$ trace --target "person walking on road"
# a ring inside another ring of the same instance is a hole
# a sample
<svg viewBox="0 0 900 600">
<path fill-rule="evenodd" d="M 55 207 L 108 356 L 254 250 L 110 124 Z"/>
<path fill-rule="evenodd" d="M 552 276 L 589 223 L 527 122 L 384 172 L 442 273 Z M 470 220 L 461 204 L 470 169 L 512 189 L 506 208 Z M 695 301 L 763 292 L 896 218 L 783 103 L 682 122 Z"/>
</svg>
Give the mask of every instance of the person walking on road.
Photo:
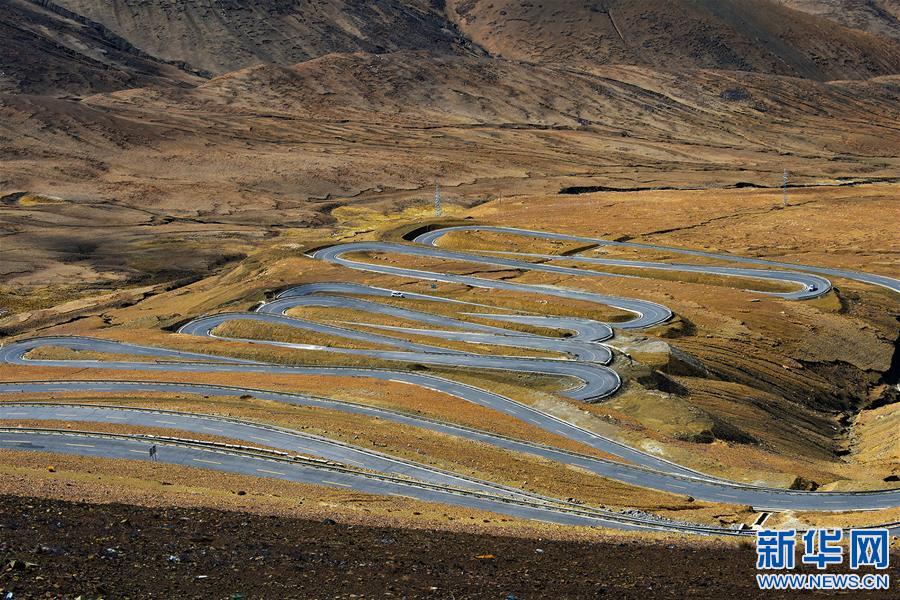
<svg viewBox="0 0 900 600">
<path fill-rule="evenodd" d="M 157 452 L 157 446 L 154 444 L 150 447 L 149 451 L 149 455 L 151 460 L 156 460 Z"/>
</svg>

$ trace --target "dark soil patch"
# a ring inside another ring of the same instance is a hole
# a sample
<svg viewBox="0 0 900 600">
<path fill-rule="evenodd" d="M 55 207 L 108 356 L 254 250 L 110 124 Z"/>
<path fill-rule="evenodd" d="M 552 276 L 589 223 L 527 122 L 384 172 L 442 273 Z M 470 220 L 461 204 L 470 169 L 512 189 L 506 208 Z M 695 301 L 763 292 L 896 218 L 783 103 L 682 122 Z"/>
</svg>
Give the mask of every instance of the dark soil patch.
<svg viewBox="0 0 900 600">
<path fill-rule="evenodd" d="M 736 548 L 717 541 L 666 542 L 617 541 L 601 542 L 547 541 L 457 533 L 354 526 L 334 522 L 279 518 L 204 509 L 157 509 L 115 504 L 97 505 L 0 495 L 0 591 L 13 591 L 15 599 L 56 597 L 109 598 L 317 598 L 350 597 L 531 599 L 536 598 L 770 598 L 779 596 L 757 591 L 755 581 L 755 553 L 749 545 Z M 866 598 L 887 598 L 888 594 L 866 593 Z"/>
</svg>

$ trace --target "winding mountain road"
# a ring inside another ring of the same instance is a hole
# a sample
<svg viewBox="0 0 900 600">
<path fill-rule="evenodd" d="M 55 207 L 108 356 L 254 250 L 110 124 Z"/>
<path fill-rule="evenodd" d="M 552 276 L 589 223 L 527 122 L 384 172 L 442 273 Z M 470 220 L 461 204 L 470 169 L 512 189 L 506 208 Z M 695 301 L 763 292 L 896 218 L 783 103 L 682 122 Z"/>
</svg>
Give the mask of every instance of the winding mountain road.
<svg viewBox="0 0 900 600">
<path fill-rule="evenodd" d="M 877 285 L 900 293 L 900 281 L 881 276 L 673 248 L 500 227 L 466 226 L 445 228 L 416 237 L 414 245 L 385 242 L 365 242 L 336 245 L 313 252 L 314 258 L 357 270 L 417 280 L 428 280 L 613 306 L 635 317 L 612 325 L 588 319 L 527 314 L 423 294 L 403 293 L 404 299 L 463 305 L 472 311 L 461 315 L 490 319 L 499 325 L 487 325 L 376 301 L 398 295 L 391 290 L 350 283 L 318 283 L 295 286 L 249 313 L 224 313 L 197 318 L 179 329 L 180 334 L 217 337 L 214 330 L 227 321 L 252 320 L 373 345 L 379 349 L 342 348 L 248 339 L 238 341 L 369 357 L 380 361 L 547 374 L 573 382 L 565 394 L 576 400 L 594 402 L 616 392 L 622 381 L 609 365 L 614 355 L 602 342 L 613 337 L 613 328 L 640 329 L 662 324 L 673 315 L 668 308 L 650 301 L 617 297 L 554 286 L 534 285 L 393 266 L 372 261 L 368 255 L 385 254 L 489 265 L 506 269 L 592 277 L 622 276 L 594 269 L 603 266 L 696 273 L 780 283 L 794 289 L 788 292 L 757 292 L 797 301 L 818 297 L 832 289 L 824 274 Z M 0 383 L 0 393 L 45 395 L 54 392 L 177 392 L 227 396 L 251 395 L 256 398 L 368 415 L 550 459 L 630 484 L 729 504 L 749 504 L 761 509 L 831 511 L 879 509 L 900 506 L 900 489 L 867 492 L 805 492 L 768 488 L 717 479 L 617 442 L 503 395 L 433 375 L 388 368 L 294 367 L 79 337 L 45 337 L 17 341 L 0 348 L 0 361 L 11 364 L 130 371 L 259 373 L 357 377 L 397 381 L 434 390 L 507 414 L 537 427 L 618 457 L 622 461 L 606 460 L 395 411 L 330 399 L 253 389 L 163 382 L 72 381 Z M 201 434 L 220 429 L 226 437 L 257 443 L 294 452 L 303 452 L 373 471 L 413 478 L 421 483 L 483 493 L 496 502 L 548 503 L 537 510 L 529 504 L 528 517 L 546 520 L 572 519 L 571 507 L 561 507 L 559 502 L 485 481 L 468 478 L 335 441 L 271 427 L 258 436 L 264 425 L 221 421 L 218 417 L 180 414 L 164 417 L 182 430 Z M 673 252 L 765 267 L 756 268 L 614 260 L 579 256 L 459 252 L 434 246 L 448 232 L 469 230 L 577 242 L 594 246 L 613 245 Z M 58 420 L 61 413 L 83 423 L 122 420 L 136 426 L 159 426 L 158 412 L 93 406 L 62 407 L 43 404 L 8 404 L 0 406 L 0 420 Z M 416 326 L 365 325 L 386 332 L 382 334 L 354 329 L 355 323 L 331 325 L 286 315 L 310 307 L 324 307 L 391 317 Z M 536 358 L 475 353 L 392 337 L 388 332 L 433 339 L 548 352 L 561 358 Z M 28 352 L 46 346 L 146 357 L 154 361 L 29 360 Z M 639 523 L 583 509 L 577 519 L 595 519 L 608 526 L 686 529 L 679 524 Z M 505 329 L 504 322 L 565 331 L 569 337 L 553 337 Z M 487 500 L 445 491 L 455 504 L 483 508 Z M 80 455 L 80 445 L 53 444 L 44 447 Z M 219 470 L 248 473 L 234 457 Z M 25 450 L 47 432 L 30 433 L 29 442 L 14 445 Z M 349 475 L 347 485 L 361 491 L 373 491 Z M 126 442 L 116 438 L 108 451 L 122 453 Z M 556 260 L 585 264 L 588 268 L 547 264 Z M 298 481 L 317 480 L 306 469 Z M 696 527 L 697 533 L 708 533 L 710 528 Z M 327 486 L 329 481 L 320 475 L 317 481 Z M 388 493 L 381 482 L 376 493 Z"/>
</svg>

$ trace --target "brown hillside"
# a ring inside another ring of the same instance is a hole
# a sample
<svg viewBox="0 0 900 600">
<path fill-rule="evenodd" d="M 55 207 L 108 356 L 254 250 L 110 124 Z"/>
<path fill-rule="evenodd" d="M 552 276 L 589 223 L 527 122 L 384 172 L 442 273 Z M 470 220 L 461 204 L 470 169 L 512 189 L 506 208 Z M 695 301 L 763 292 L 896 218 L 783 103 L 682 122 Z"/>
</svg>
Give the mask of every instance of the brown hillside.
<svg viewBox="0 0 900 600">
<path fill-rule="evenodd" d="M 100 2 L 93 0 L 55 0 L 60 4 L 104 24 L 150 54 L 167 59 L 185 61 L 196 67 L 218 74 L 262 63 L 289 65 L 332 52 L 368 52 L 377 53 L 406 49 L 420 49 L 435 52 L 458 52 L 468 45 L 453 29 L 441 9 L 443 3 L 430 0 L 381 0 L 377 2 L 363 2 L 351 0 L 318 0 L 314 2 L 287 0 L 266 0 L 255 2 L 236 0 L 115 0 Z"/>
<path fill-rule="evenodd" d="M 19 96 L 0 97 L 0 130 L 9 167 L 1 181 L 4 194 L 25 190 L 69 198 L 108 199 L 138 209 L 221 223 L 285 224 L 314 223 L 338 203 L 420 197 L 438 176 L 456 199 L 475 200 L 496 193 L 554 192 L 572 186 L 651 187 L 752 184 L 777 185 L 786 166 L 797 183 L 833 182 L 841 178 L 883 179 L 896 176 L 899 112 L 896 76 L 863 82 L 826 83 L 750 73 L 701 71 L 684 74 L 633 67 L 605 67 L 594 74 L 473 57 L 437 57 L 417 52 L 386 55 L 332 55 L 291 67 L 256 67 L 217 78 L 194 89 L 163 92 L 140 89 L 93 96 L 78 102 Z"/>
<path fill-rule="evenodd" d="M 776 0 L 779 2 L 794 9 L 825 17 L 843 25 L 863 30 L 868 32 L 900 39 L 900 0 Z"/>
<path fill-rule="evenodd" d="M 550 1 L 539 3 L 510 0 L 479 2 L 471 0 L 451 0 L 448 5 L 462 32 L 494 54 L 508 58 L 585 69 L 612 63 L 636 64 L 666 69 L 708 68 L 752 71 L 820 79 L 859 79 L 900 72 L 900 42 L 840 26 L 835 23 L 764 0 L 679 0 L 662 3 L 654 0 Z"/>
<path fill-rule="evenodd" d="M 707 68 L 749 71 L 820 79 L 861 79 L 900 72 L 900 42 L 889 35 L 896 32 L 897 0 L 861 3 L 848 0 L 680 0 L 661 2 L 653 0 L 551 0 L 539 3 L 516 0 L 477 1 L 473 0 L 383 0 L 378 2 L 267 0 L 251 3 L 235 0 L 186 2 L 182 0 L 55 0 L 59 5 L 101 24 L 146 53 L 164 60 L 182 61 L 216 75 L 260 64 L 287 66 L 331 53 L 384 53 L 408 49 L 440 54 L 479 54 L 482 47 L 504 58 L 584 69 L 606 64 L 631 64 L 664 69 Z"/>
<path fill-rule="evenodd" d="M 135 48 L 127 41 L 97 24 L 73 14 L 41 7 L 38 3 L 25 0 L 9 0 L 0 7 L 0 93 L 21 92 L 32 94 L 83 94 L 153 85 L 165 85 L 199 80 L 195 75 L 173 65 L 159 61 Z"/>
<path fill-rule="evenodd" d="M 377 120 L 437 124 L 485 124 L 523 129 L 572 128 L 601 137 L 626 135 L 661 142 L 680 140 L 698 144 L 798 151 L 806 153 L 856 153 L 890 156 L 900 140 L 896 133 L 875 123 L 861 125 L 876 109 L 883 116 L 882 125 L 900 119 L 895 76 L 866 82 L 824 83 L 801 79 L 732 72 L 694 71 L 690 75 L 625 66 L 600 67 L 591 74 L 480 57 L 436 56 L 423 53 L 402 52 L 387 55 L 335 54 L 290 67 L 260 66 L 222 76 L 177 96 L 179 102 L 212 110 L 301 115 L 327 120 Z M 827 141 L 837 122 L 853 122 L 853 134 Z M 804 129 L 803 135 L 794 134 L 783 118 Z M 867 129 L 873 137 L 864 142 Z"/>
</svg>

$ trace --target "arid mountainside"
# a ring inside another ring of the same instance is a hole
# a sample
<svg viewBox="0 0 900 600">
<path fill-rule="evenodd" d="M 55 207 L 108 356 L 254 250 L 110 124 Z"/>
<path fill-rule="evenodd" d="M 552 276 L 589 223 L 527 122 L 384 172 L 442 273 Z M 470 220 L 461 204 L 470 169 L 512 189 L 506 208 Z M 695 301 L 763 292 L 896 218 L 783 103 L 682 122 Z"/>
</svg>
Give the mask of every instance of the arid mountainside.
<svg viewBox="0 0 900 600">
<path fill-rule="evenodd" d="M 183 65 L 166 63 L 137 49 L 128 40 L 117 35 L 102 26 L 67 11 L 46 9 L 41 3 L 24 0 L 7 0 L 0 7 L 0 93 L 57 94 L 85 94 L 137 87 L 197 83 L 200 78 L 184 69 Z"/>
<path fill-rule="evenodd" d="M 186 275 L 246 251 L 245 244 L 287 228 L 333 222 L 332 209 L 352 202 L 390 211 L 422 200 L 438 178 L 451 201 L 470 203 L 501 195 L 615 189 L 778 186 L 785 168 L 794 184 L 838 184 L 895 179 L 900 161 L 900 41 L 833 23 L 833 1 L 796 6 L 828 18 L 762 1 L 588 2 L 443 2 L 424 0 L 297 2 L 83 0 L 11 0 L 2 5 L 0 48 L 0 213 L 8 251 L 2 278 L 20 284 L 57 283 L 78 273 L 83 282 L 148 281 Z M 98 214 L 108 231 L 104 245 L 90 241 Z M 238 241 L 216 247 L 215 237 L 225 230 Z M 893 2 L 868 5 L 891 15 Z M 194 237 L 186 248 L 181 241 L 186 230 Z"/>
<path fill-rule="evenodd" d="M 375 2 L 352 0 L 318 0 L 314 2 L 291 0 L 268 0 L 260 2 L 247 2 L 240 0 L 109 0 L 102 2 L 91 0 L 54 0 L 60 5 L 105 25 L 146 52 L 165 59 L 182 61 L 216 75 L 261 63 L 289 65 L 334 52 L 365 52 L 382 53 L 406 49 L 416 49 L 439 53 L 470 53 L 469 43 L 456 32 L 444 14 L 442 0 L 379 0 Z"/>
<path fill-rule="evenodd" d="M 382 54 L 406 49 L 434 54 L 476 56 L 489 52 L 503 58 L 588 71 L 609 64 L 629 64 L 668 70 L 705 68 L 749 71 L 820 79 L 863 79 L 900 71 L 900 43 L 897 39 L 897 6 L 893 0 L 870 2 L 791 0 L 679 0 L 662 3 L 646 0 L 553 0 L 545 2 L 449 0 L 382 0 L 378 2 L 272 0 L 250 3 L 236 1 L 128 0 L 10 0 L 7 10 L 15 16 L 4 23 L 9 50 L 4 61 L 21 65 L 25 48 L 34 47 L 30 60 L 48 53 L 53 59 L 45 68 L 53 77 L 43 83 L 45 92 L 53 82 L 61 90 L 79 93 L 85 90 L 136 87 L 152 81 L 116 74 L 116 70 L 154 75 L 154 62 L 174 64 L 187 71 L 214 76 L 260 64 L 290 65 L 329 54 L 361 52 Z M 96 74 L 107 85 L 85 86 L 82 70 L 96 67 L 98 62 L 114 72 Z M 66 78 L 66 67 L 77 74 Z"/>
<path fill-rule="evenodd" d="M 187 88 L 169 85 L 92 95 L 79 99 L 16 94 L 0 96 L 0 184 L 2 231 L 8 233 L 3 277 L 30 284 L 59 282 L 80 271 L 80 282 L 155 281 L 166 274 L 181 276 L 246 250 L 245 243 L 288 228 L 332 222 L 331 209 L 346 203 L 377 205 L 387 212 L 429 196 L 435 179 L 442 180 L 448 200 L 467 203 L 510 194 L 602 189 L 778 186 L 787 167 L 795 184 L 831 184 L 895 179 L 899 163 L 900 100 L 897 77 L 829 83 L 752 73 L 701 71 L 686 74 L 629 66 L 607 66 L 589 73 L 480 57 L 399 52 L 387 54 L 333 54 L 288 67 L 265 65 L 239 70 Z M 102 245 L 91 241 L 99 211 L 108 232 Z M 26 191 L 61 199 L 21 201 Z M 235 244 L 216 244 L 221 234 L 236 237 Z"/>
<path fill-rule="evenodd" d="M 841 26 L 832 21 L 796 11 L 766 0 L 682 0 L 659 2 L 653 0 L 549 1 L 540 3 L 503 0 L 488 2 L 452 0 L 448 4 L 463 33 L 490 52 L 506 58 L 586 70 L 605 64 L 634 64 L 666 69 L 707 68 L 752 71 L 817 79 L 860 79 L 897 72 L 900 61 L 900 42 Z"/>
<path fill-rule="evenodd" d="M 791 170 L 793 184 L 833 184 L 896 178 L 900 143 L 900 42 L 767 2 L 506 2 L 442 2 L 423 0 L 352 2 L 120 0 L 11 0 L 2 5 L 0 48 L 0 227 L 6 236 L 5 281 L 57 284 L 79 273 L 82 282 L 145 282 L 186 275 L 246 251 L 245 244 L 287 228 L 333 222 L 332 209 L 351 202 L 390 211 L 422 200 L 438 178 L 451 201 L 470 203 L 501 195 L 606 189 L 778 186 L 784 169 Z M 90 228 L 100 213 L 108 232 L 105 244 L 92 243 Z M 219 245 L 214 240 L 226 230 L 237 242 Z"/>
<path fill-rule="evenodd" d="M 847 26 L 894 38 L 900 39 L 900 1 L 896 0 L 777 0 L 782 4 L 798 10 L 822 16 Z"/>
<path fill-rule="evenodd" d="M 602 67 L 588 73 L 481 57 L 437 56 L 421 52 L 400 52 L 383 55 L 365 54 L 334 54 L 288 67 L 258 66 L 221 76 L 182 93 L 176 90 L 166 96 L 174 102 L 227 112 L 261 112 L 303 115 L 324 120 L 363 120 L 372 112 L 403 123 L 476 124 L 580 128 L 603 125 L 602 134 L 626 132 L 632 136 L 691 140 L 698 143 L 737 143 L 726 122 L 741 130 L 741 139 L 759 141 L 777 116 L 807 126 L 826 118 L 831 129 L 835 118 L 862 120 L 876 108 L 888 119 L 900 116 L 900 99 L 896 94 L 897 78 L 826 84 L 814 81 L 736 72 L 694 71 L 689 78 L 674 72 L 629 66 Z M 130 104 L 143 102 L 142 96 L 127 93 L 110 95 L 111 102 L 126 98 Z M 788 150 L 797 142 L 778 133 L 782 149 Z M 847 140 L 828 149 L 836 153 L 848 150 Z"/>
</svg>

